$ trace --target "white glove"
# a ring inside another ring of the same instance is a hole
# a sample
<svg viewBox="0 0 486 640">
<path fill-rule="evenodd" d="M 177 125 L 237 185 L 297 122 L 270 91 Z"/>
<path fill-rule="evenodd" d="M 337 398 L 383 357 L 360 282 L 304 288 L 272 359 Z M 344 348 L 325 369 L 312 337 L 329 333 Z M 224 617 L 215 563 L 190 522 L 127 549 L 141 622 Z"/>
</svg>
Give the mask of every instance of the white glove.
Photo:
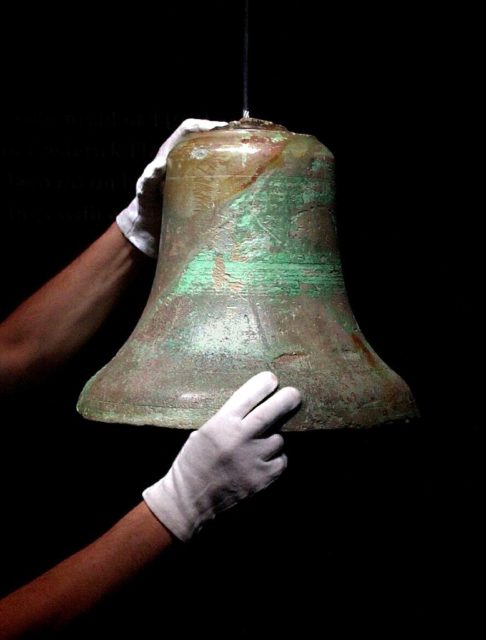
<svg viewBox="0 0 486 640">
<path fill-rule="evenodd" d="M 225 126 L 227 122 L 203 120 L 190 118 L 184 121 L 161 146 L 152 162 L 146 166 L 136 185 L 136 196 L 127 208 L 117 215 L 116 221 L 121 231 L 129 241 L 141 251 L 151 257 L 156 258 L 158 251 L 158 243 L 160 231 L 162 206 L 161 183 L 166 171 L 167 159 L 169 153 L 178 142 L 188 133 L 209 130 L 219 126 Z"/>
<path fill-rule="evenodd" d="M 244 498 L 267 487 L 283 472 L 287 464 L 287 457 L 282 453 L 283 437 L 276 433 L 267 437 L 262 437 L 265 431 L 273 424 L 298 406 L 301 400 L 300 392 L 292 387 L 283 388 L 263 402 L 278 386 L 278 378 L 272 372 L 262 372 L 253 377 L 237 390 L 218 412 L 198 430 L 191 434 L 168 472 L 163 478 L 143 492 L 143 498 L 154 515 L 180 540 L 187 541 L 200 529 L 205 522 L 215 517 L 218 512 L 228 509 Z"/>
</svg>

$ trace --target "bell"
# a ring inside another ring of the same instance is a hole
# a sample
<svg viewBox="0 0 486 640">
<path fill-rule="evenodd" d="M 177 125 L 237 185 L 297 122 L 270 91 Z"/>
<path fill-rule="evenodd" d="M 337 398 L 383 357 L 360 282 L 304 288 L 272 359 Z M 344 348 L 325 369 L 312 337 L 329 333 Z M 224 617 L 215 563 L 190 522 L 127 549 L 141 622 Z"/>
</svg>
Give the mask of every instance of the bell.
<svg viewBox="0 0 486 640">
<path fill-rule="evenodd" d="M 247 118 L 208 132 L 190 134 L 173 149 L 169 157 L 165 184 L 160 251 L 155 278 L 147 305 L 133 333 L 114 358 L 88 381 L 80 396 L 77 409 L 85 418 L 101 421 L 193 429 L 199 427 L 220 408 L 234 390 L 259 371 L 272 369 L 282 384 L 299 387 L 304 397 L 303 407 L 283 428 L 293 431 L 370 426 L 417 417 L 416 405 L 407 384 L 378 357 L 361 333 L 347 299 L 338 252 L 334 216 L 334 161 L 332 153 L 313 136 L 293 133 L 274 123 Z"/>
</svg>

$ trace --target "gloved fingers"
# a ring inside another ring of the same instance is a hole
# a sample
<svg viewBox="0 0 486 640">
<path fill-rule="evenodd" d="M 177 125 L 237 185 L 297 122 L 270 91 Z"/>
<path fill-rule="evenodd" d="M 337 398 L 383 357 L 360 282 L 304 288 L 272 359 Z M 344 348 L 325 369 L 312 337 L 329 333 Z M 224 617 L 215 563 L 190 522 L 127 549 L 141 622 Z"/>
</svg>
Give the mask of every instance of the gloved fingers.
<svg viewBox="0 0 486 640">
<path fill-rule="evenodd" d="M 217 127 L 227 126 L 228 122 L 222 121 L 215 121 L 204 119 L 200 119 L 188 118 L 178 127 L 177 131 L 186 132 L 195 132 L 206 131 L 211 130 Z"/>
<path fill-rule="evenodd" d="M 162 177 L 157 181 L 147 181 L 142 192 L 139 192 L 137 197 L 138 199 L 139 213 L 152 216 L 161 214 L 162 202 L 163 202 L 161 189 Z M 148 209 L 149 213 L 146 213 Z"/>
<path fill-rule="evenodd" d="M 156 166 L 155 162 L 151 162 L 146 168 L 143 174 L 139 179 L 136 186 L 137 200 L 137 206 L 143 210 L 143 216 L 158 217 L 161 215 L 162 198 L 161 186 L 165 173 L 166 166 Z"/>
<path fill-rule="evenodd" d="M 151 182 L 158 182 L 164 175 L 166 167 L 166 156 L 161 155 L 149 163 L 145 168 L 136 185 L 136 194 L 140 196 Z"/>
<path fill-rule="evenodd" d="M 279 477 L 283 472 L 286 468 L 288 463 L 288 459 L 285 454 L 281 454 L 280 456 L 266 462 L 268 474 L 270 475 L 272 481 Z"/>
<path fill-rule="evenodd" d="M 243 418 L 257 405 L 278 387 L 278 379 L 271 371 L 264 371 L 254 376 L 237 389 L 223 406 L 218 413 L 223 414 L 230 414 L 236 417 Z"/>
<path fill-rule="evenodd" d="M 301 403 L 301 394 L 295 387 L 285 387 L 266 400 L 252 411 L 242 420 L 242 424 L 247 431 L 254 437 L 263 434 L 272 425 L 292 411 Z"/>
<path fill-rule="evenodd" d="M 281 434 L 276 433 L 260 441 L 259 442 L 259 448 L 261 459 L 267 461 L 272 459 L 281 454 L 284 446 L 284 440 Z"/>
</svg>

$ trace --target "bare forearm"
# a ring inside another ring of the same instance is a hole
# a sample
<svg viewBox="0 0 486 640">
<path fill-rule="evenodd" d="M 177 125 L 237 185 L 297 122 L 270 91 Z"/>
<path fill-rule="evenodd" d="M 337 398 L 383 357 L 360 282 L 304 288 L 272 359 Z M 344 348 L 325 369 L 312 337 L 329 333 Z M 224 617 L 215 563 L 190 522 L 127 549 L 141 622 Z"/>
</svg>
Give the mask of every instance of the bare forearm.
<svg viewBox="0 0 486 640">
<path fill-rule="evenodd" d="M 90 610 L 105 596 L 115 591 L 172 545 L 172 538 L 166 528 L 155 518 L 143 501 L 109 531 L 89 546 L 64 561 L 32 582 L 0 601 L 0 640 L 17 638 L 59 629 L 80 615 Z"/>
<path fill-rule="evenodd" d="M 138 270 L 139 266 L 145 259 L 139 251 L 130 244 L 120 232 L 114 223 L 103 235 L 72 263 L 34 294 L 12 313 L 0 326 L 0 390 L 37 380 L 75 353 L 99 327 L 117 302 L 121 294 Z"/>
</svg>

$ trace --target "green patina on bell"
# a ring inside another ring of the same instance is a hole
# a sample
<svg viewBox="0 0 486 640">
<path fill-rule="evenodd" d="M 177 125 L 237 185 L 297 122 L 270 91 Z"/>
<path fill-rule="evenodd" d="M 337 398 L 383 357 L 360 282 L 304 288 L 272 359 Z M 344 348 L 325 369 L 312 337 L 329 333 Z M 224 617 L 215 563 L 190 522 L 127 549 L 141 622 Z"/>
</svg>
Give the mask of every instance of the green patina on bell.
<svg viewBox="0 0 486 640">
<path fill-rule="evenodd" d="M 286 430 L 330 429 L 344 427 L 365 427 L 417 417 L 417 409 L 407 384 L 376 355 L 358 328 L 346 295 L 337 245 L 334 217 L 334 157 L 314 136 L 293 133 L 278 125 L 253 119 L 244 119 L 213 131 L 190 134 L 170 152 L 166 176 L 159 261 L 149 300 L 137 326 L 117 355 L 86 384 L 77 406 L 85 418 L 108 422 L 156 425 L 190 429 L 200 427 L 245 380 L 262 370 L 273 370 L 283 385 L 297 386 L 305 396 L 302 409 L 285 425 Z"/>
</svg>

